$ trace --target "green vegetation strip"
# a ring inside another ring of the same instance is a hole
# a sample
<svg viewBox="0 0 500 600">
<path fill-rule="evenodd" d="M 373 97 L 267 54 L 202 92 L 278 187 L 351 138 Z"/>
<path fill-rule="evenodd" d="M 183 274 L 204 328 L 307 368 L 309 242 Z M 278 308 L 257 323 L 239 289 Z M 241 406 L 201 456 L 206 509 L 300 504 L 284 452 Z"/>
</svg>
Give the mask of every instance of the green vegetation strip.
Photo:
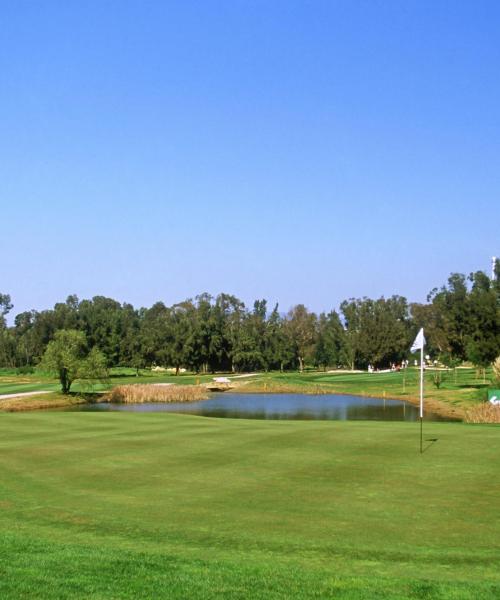
<svg viewBox="0 0 500 600">
<path fill-rule="evenodd" d="M 74 413 L 36 413 L 0 415 L 0 598 L 338 598 L 498 598 L 500 594 L 500 499 L 498 493 L 500 430 L 497 426 L 432 423 L 425 426 L 426 452 L 418 454 L 418 425 L 406 423 L 255 421 L 203 418 L 172 414 Z"/>
</svg>

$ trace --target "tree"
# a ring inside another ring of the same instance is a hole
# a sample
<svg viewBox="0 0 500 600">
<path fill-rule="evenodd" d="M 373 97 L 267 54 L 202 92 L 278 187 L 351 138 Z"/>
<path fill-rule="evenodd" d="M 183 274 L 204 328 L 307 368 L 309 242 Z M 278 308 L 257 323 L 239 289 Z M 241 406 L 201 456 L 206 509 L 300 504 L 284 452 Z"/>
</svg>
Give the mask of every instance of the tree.
<svg viewBox="0 0 500 600">
<path fill-rule="evenodd" d="M 295 351 L 291 340 L 285 325 L 284 319 L 280 316 L 278 303 L 276 304 L 266 323 L 266 328 L 264 334 L 264 342 L 263 357 L 266 370 L 275 369 L 279 369 L 282 373 L 284 368 L 294 363 L 295 359 Z"/>
<path fill-rule="evenodd" d="M 295 347 L 300 373 L 304 370 L 305 361 L 312 355 L 315 340 L 316 328 L 316 315 L 310 312 L 302 303 L 292 308 L 289 312 L 286 319 L 286 327 Z"/>
<path fill-rule="evenodd" d="M 196 302 L 193 305 L 193 311 L 190 312 L 190 336 L 187 343 L 186 364 L 197 373 L 208 370 L 210 340 L 211 336 L 210 328 L 210 324 L 212 308 L 212 297 L 207 293 L 203 293 L 195 298 Z"/>
<path fill-rule="evenodd" d="M 358 366 L 365 368 L 370 363 L 377 367 L 386 367 L 392 362 L 399 362 L 404 357 L 410 342 L 410 324 L 407 301 L 404 297 L 392 296 L 391 298 L 374 300 L 367 298 L 344 301 L 341 305 L 345 323 L 344 353 L 351 367 Z"/>
<path fill-rule="evenodd" d="M 442 353 L 446 353 L 463 361 L 467 358 L 467 339 L 470 328 L 470 307 L 468 301 L 468 289 L 465 275 L 453 272 L 448 279 L 448 283 L 439 290 L 433 289 L 427 298 L 433 306 L 432 314 L 434 321 L 433 326 L 430 330 L 432 344 L 437 346 Z M 420 325 L 425 327 L 424 322 Z"/>
<path fill-rule="evenodd" d="M 95 383 L 108 383 L 109 380 L 106 362 L 106 358 L 102 352 L 95 347 L 94 347 L 82 361 L 76 375 L 86 389 L 92 389 Z"/>
<path fill-rule="evenodd" d="M 423 327 L 425 331 L 426 347 L 429 354 L 434 355 L 438 355 L 443 363 L 452 366 L 457 360 L 453 355 L 448 341 L 448 334 L 445 325 L 443 312 L 437 303 L 422 304 L 413 302 L 410 306 L 415 335 Z M 458 359 L 458 364 L 462 362 Z"/>
<path fill-rule="evenodd" d="M 0 328 L 5 328 L 6 326 L 5 316 L 9 313 L 13 306 L 11 300 L 10 295 L 0 293 Z"/>
<path fill-rule="evenodd" d="M 315 364 L 324 368 L 331 366 L 336 366 L 342 362 L 342 355 L 345 344 L 345 333 L 337 311 L 332 311 L 328 314 L 323 313 L 319 316 L 318 325 L 318 336 L 315 348 L 314 355 Z"/>
<path fill-rule="evenodd" d="M 234 370 L 245 371 L 259 370 L 265 367 L 265 342 L 266 324 L 267 304 L 266 300 L 255 300 L 254 307 L 251 313 L 239 311 L 237 325 L 232 327 L 236 334 L 232 336 L 232 358 Z M 231 321 L 236 321 L 237 314 L 235 312 Z"/>
<path fill-rule="evenodd" d="M 15 319 L 14 334 L 16 338 L 17 352 L 16 351 L 17 363 L 25 365 L 32 365 L 35 363 L 36 349 L 36 339 L 34 333 L 34 324 L 37 315 L 36 311 L 26 311 L 16 315 Z"/>
<path fill-rule="evenodd" d="M 55 333 L 54 339 L 50 341 L 44 354 L 40 365 L 42 369 L 57 374 L 60 381 L 63 394 L 69 393 L 71 386 L 75 379 L 81 378 L 92 379 L 98 379 L 102 377 L 105 369 L 105 359 L 102 353 L 95 348 L 88 354 L 87 349 L 87 342 L 84 332 L 73 330 L 60 330 Z"/>
<path fill-rule="evenodd" d="M 466 359 L 483 368 L 497 355 L 500 345 L 500 260 L 495 266 L 496 277 L 491 280 L 481 271 L 468 277 L 457 273 L 451 274 L 446 285 L 429 293 L 427 304 L 412 304 L 410 317 L 406 300 L 399 296 L 374 300 L 367 298 L 346 300 L 341 305 L 340 316 L 334 311 L 317 316 L 302 305 L 297 305 L 283 318 L 278 311 L 278 304 L 268 316 L 266 300 L 256 300 L 251 311 L 236 297 L 222 292 L 215 298 L 206 293 L 169 307 L 159 301 L 149 308 L 136 309 L 131 305 L 100 296 L 81 301 L 73 294 L 49 310 L 24 312 L 17 315 L 13 326 L 8 327 L 5 318 L 12 306 L 9 294 L 0 294 L 0 366 L 32 366 L 38 363 L 59 330 L 84 332 L 89 348 L 98 348 L 106 358 L 107 366 L 133 366 L 137 370 L 154 364 L 174 366 L 178 373 L 182 365 L 195 371 L 279 369 L 303 367 L 307 361 L 324 368 L 341 364 L 364 369 L 370 363 L 381 368 L 407 357 L 408 348 L 418 329 L 424 326 L 427 342 L 427 351 L 451 367 Z"/>
<path fill-rule="evenodd" d="M 144 308 L 139 311 L 135 310 L 133 306 L 125 303 L 122 308 L 120 316 L 120 336 L 119 359 L 119 364 L 123 366 L 129 366 L 136 369 L 136 375 L 139 376 L 139 370 L 145 367 L 145 358 L 143 350 L 143 333 L 141 327 L 143 322 Z"/>
<path fill-rule="evenodd" d="M 17 349 L 15 337 L 11 329 L 4 327 L 5 328 L 0 327 L 0 366 L 16 367 L 16 355 Z"/>
<path fill-rule="evenodd" d="M 100 296 L 96 296 L 89 300 L 82 300 L 77 306 L 77 316 L 79 323 L 78 329 L 83 330 L 91 347 L 97 346 L 103 353 L 106 357 L 109 366 L 115 365 L 119 364 L 120 352 L 121 330 L 120 331 L 122 308 L 120 303 L 110 298 Z M 70 307 L 75 297 L 69 297 L 67 303 Z M 74 328 L 66 325 L 65 328 Z"/>
<path fill-rule="evenodd" d="M 168 316 L 168 327 L 167 358 L 169 365 L 175 367 L 175 374 L 178 375 L 181 367 L 187 365 L 189 357 L 189 342 L 191 335 L 192 320 L 190 318 L 190 313 L 192 306 L 191 302 L 188 300 L 182 303 L 174 305 L 169 311 Z"/>
<path fill-rule="evenodd" d="M 0 294 L 0 366 L 15 366 L 16 346 L 14 337 L 11 331 L 7 328 L 5 316 L 9 313 L 13 306 L 11 302 L 10 294 Z"/>
<path fill-rule="evenodd" d="M 486 367 L 496 359 L 500 345 L 500 309 L 497 304 L 496 292 L 490 280 L 485 273 L 479 271 L 469 276 L 472 283 L 472 288 L 468 297 L 468 309 L 470 318 L 466 341 L 467 358 L 476 366 L 483 369 L 484 376 Z"/>
<path fill-rule="evenodd" d="M 213 373 L 216 369 L 229 370 L 234 370 L 233 359 L 233 348 L 238 345 L 238 338 L 241 332 L 242 323 L 245 313 L 245 304 L 235 296 L 225 293 L 221 293 L 216 297 L 215 302 L 210 311 L 209 328 L 210 333 L 209 354 L 209 363 L 210 369 Z"/>
<path fill-rule="evenodd" d="M 166 349 L 168 337 L 168 310 L 163 302 L 157 302 L 150 308 L 145 310 L 142 319 L 141 335 L 142 341 L 142 350 L 143 356 L 147 365 L 151 365 L 155 364 L 166 365 L 167 361 L 167 354 Z"/>
</svg>

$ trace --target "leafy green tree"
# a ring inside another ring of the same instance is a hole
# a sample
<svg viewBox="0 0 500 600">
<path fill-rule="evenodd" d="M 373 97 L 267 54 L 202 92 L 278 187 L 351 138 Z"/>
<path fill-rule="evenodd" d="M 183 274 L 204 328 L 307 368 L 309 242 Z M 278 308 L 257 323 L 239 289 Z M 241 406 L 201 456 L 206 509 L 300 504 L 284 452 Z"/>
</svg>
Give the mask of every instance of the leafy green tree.
<svg viewBox="0 0 500 600">
<path fill-rule="evenodd" d="M 441 352 L 445 352 L 456 358 L 464 361 L 467 357 L 467 348 L 468 334 L 470 330 L 470 309 L 468 301 L 468 291 L 466 278 L 463 274 L 453 273 L 449 277 L 447 286 L 443 286 L 440 290 L 432 290 L 427 299 L 432 303 L 436 327 L 430 330 L 432 343 L 438 345 Z"/>
<path fill-rule="evenodd" d="M 316 315 L 310 312 L 302 303 L 292 308 L 289 312 L 286 319 L 285 326 L 290 337 L 294 344 L 300 372 L 303 372 L 306 360 L 312 357 L 316 334 Z"/>
<path fill-rule="evenodd" d="M 0 366 L 14 367 L 16 366 L 17 346 L 15 337 L 11 329 L 4 327 L 6 328 L 0 328 Z"/>
<path fill-rule="evenodd" d="M 10 295 L 0 293 L 0 328 L 6 328 L 6 323 L 5 316 L 9 313 L 13 306 Z"/>
<path fill-rule="evenodd" d="M 444 315 L 437 303 L 421 304 L 423 303 L 411 303 L 410 308 L 414 335 L 423 327 L 425 331 L 426 347 L 428 353 L 434 356 L 439 356 L 441 361 L 445 364 L 451 364 L 457 360 L 453 355 L 448 340 L 448 334 L 445 325 Z M 457 363 L 461 363 L 460 358 Z"/>
<path fill-rule="evenodd" d="M 146 309 L 143 316 L 141 332 L 142 336 L 142 350 L 145 363 L 149 366 L 156 364 L 166 366 L 168 359 L 168 355 L 167 348 L 169 332 L 169 311 L 163 302 L 156 302 L 150 309 Z"/>
<path fill-rule="evenodd" d="M 197 296 L 193 305 L 193 311 L 189 312 L 190 326 L 190 335 L 187 342 L 186 364 L 197 373 L 208 371 L 211 332 L 210 327 L 212 307 L 212 298 L 208 293 L 204 293 Z"/>
<path fill-rule="evenodd" d="M 44 354 L 40 365 L 43 370 L 57 374 L 60 380 L 62 392 L 65 394 L 69 393 L 73 381 L 78 378 L 85 361 L 87 344 L 84 332 L 73 330 L 61 330 L 56 332 L 54 339 L 50 341 Z"/>
<path fill-rule="evenodd" d="M 500 258 L 497 258 L 495 262 L 494 269 L 492 285 L 494 291 L 496 295 L 497 300 L 497 304 L 500 308 Z"/>
<path fill-rule="evenodd" d="M 238 336 L 240 332 L 245 310 L 245 306 L 243 302 L 233 295 L 222 293 L 217 296 L 210 313 L 209 326 L 210 330 L 209 359 L 210 369 L 213 373 L 216 369 L 227 370 L 233 370 L 233 349 L 238 343 Z"/>
<path fill-rule="evenodd" d="M 492 283 L 485 273 L 478 271 L 470 276 L 472 288 L 468 297 L 469 323 L 469 330 L 467 334 L 466 350 L 468 359 L 485 373 L 485 369 L 494 361 L 500 348 L 500 309 L 497 303 L 496 292 Z"/>
<path fill-rule="evenodd" d="M 394 362 L 399 362 L 405 355 L 410 342 L 411 322 L 410 324 L 408 305 L 405 298 L 398 296 L 394 296 L 388 299 L 382 298 L 375 300 L 367 298 L 346 300 L 340 305 L 345 320 L 344 354 L 351 368 L 355 366 L 366 368 L 370 363 L 376 367 L 385 367 Z"/>
<path fill-rule="evenodd" d="M 16 339 L 17 353 L 17 363 L 27 366 L 35 364 L 37 353 L 36 339 L 34 329 L 34 325 L 37 315 L 36 311 L 26 311 L 15 316 L 15 323 L 13 331 Z"/>
<path fill-rule="evenodd" d="M 106 357 L 109 366 L 119 364 L 120 359 L 121 323 L 121 318 L 122 308 L 119 302 L 112 299 L 101 296 L 96 296 L 89 300 L 83 300 L 79 303 L 77 316 L 80 324 L 78 328 L 84 331 L 90 346 L 92 347 L 96 346 Z"/>
<path fill-rule="evenodd" d="M 188 364 L 189 360 L 189 344 L 191 337 L 192 320 L 189 315 L 192 309 L 192 305 L 190 301 L 186 301 L 175 305 L 168 312 L 167 363 L 174 367 L 176 375 L 178 375 L 181 367 Z"/>
<path fill-rule="evenodd" d="M 0 293 L 0 366 L 14 366 L 16 358 L 16 344 L 14 336 L 7 326 L 5 317 L 9 313 L 13 306 L 11 300 L 10 295 Z"/>
<path fill-rule="evenodd" d="M 424 327 L 430 353 L 439 354 L 440 360 L 445 364 L 452 367 L 467 359 L 483 370 L 494 359 L 500 346 L 500 285 L 497 278 L 491 281 L 484 272 L 478 271 L 467 278 L 462 274 L 454 273 L 450 275 L 446 286 L 433 290 L 428 297 L 428 305 L 412 305 L 412 312 L 415 328 Z M 498 260 L 495 268 L 500 272 L 500 264 Z M 468 281 L 472 284 L 469 290 Z"/>
<path fill-rule="evenodd" d="M 96 383 L 106 384 L 109 383 L 109 378 L 106 358 L 101 351 L 94 347 L 90 351 L 86 357 L 82 360 L 77 370 L 77 378 L 81 381 L 82 387 L 88 391 L 92 390 Z"/>
<path fill-rule="evenodd" d="M 252 313 L 239 311 L 237 335 L 232 337 L 232 358 L 234 370 L 245 371 L 260 370 L 264 368 L 266 364 L 265 353 L 265 345 L 267 306 L 266 300 L 255 300 Z"/>
<path fill-rule="evenodd" d="M 136 369 L 136 375 L 139 376 L 139 370 L 146 366 L 145 357 L 143 351 L 143 338 L 142 325 L 144 309 L 138 311 L 130 304 L 123 304 L 120 315 L 119 326 L 120 336 L 119 359 L 119 364 L 123 366 L 129 366 Z"/>
<path fill-rule="evenodd" d="M 266 322 L 266 327 L 264 332 L 263 351 L 264 368 L 267 370 L 278 369 L 282 372 L 287 367 L 293 364 L 295 360 L 295 349 L 291 339 L 286 328 L 284 319 L 280 316 L 278 303 L 276 304 Z"/>
<path fill-rule="evenodd" d="M 5 316 L 12 307 L 9 295 L 0 294 L 0 366 L 32 366 L 39 361 L 58 331 L 68 330 L 84 332 L 90 348 L 96 347 L 105 355 L 108 366 L 129 365 L 138 369 L 155 364 L 175 366 L 177 373 L 182 365 L 197 371 L 273 369 L 300 368 L 308 361 L 325 368 L 329 365 L 344 364 L 352 367 L 366 367 L 369 362 L 380 368 L 406 357 L 407 349 L 418 328 L 425 327 L 428 352 L 452 367 L 467 359 L 484 368 L 498 352 L 499 343 L 500 279 L 500 261 L 496 261 L 496 277 L 491 282 L 482 271 L 471 275 L 468 281 L 462 274 L 452 274 L 445 286 L 430 293 L 427 304 L 412 304 L 410 319 L 406 299 L 397 296 L 387 299 L 349 299 L 341 304 L 342 321 L 335 311 L 317 316 L 302 305 L 295 306 L 284 319 L 279 313 L 277 304 L 268 317 L 266 300 L 256 300 L 251 311 L 235 296 L 223 293 L 214 298 L 206 293 L 167 308 L 162 302 L 137 310 L 131 305 L 100 296 L 81 301 L 73 294 L 49 310 L 24 312 L 16 316 L 14 326 L 7 327 Z"/>
<path fill-rule="evenodd" d="M 342 362 L 343 352 L 345 344 L 345 333 L 339 315 L 335 310 L 327 314 L 323 313 L 319 316 L 317 340 L 314 352 L 315 365 L 325 368 L 329 366 L 336 366 Z"/>
</svg>

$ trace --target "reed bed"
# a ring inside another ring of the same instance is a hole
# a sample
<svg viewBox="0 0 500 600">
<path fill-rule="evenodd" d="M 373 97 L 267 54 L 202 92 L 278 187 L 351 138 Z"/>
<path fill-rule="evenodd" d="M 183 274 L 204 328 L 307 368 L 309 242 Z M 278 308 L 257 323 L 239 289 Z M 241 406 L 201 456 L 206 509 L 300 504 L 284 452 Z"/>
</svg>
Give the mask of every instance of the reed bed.
<svg viewBox="0 0 500 600">
<path fill-rule="evenodd" d="M 494 405 L 490 403 L 484 403 L 467 411 L 464 420 L 468 423 L 500 423 L 500 405 Z"/>
<path fill-rule="evenodd" d="M 270 382 L 260 382 L 251 381 L 247 382 L 241 382 L 241 384 L 233 390 L 234 392 L 253 393 L 289 394 L 322 395 L 329 394 L 333 394 L 336 392 L 330 387 L 323 387 L 319 385 L 304 385 L 286 384 Z"/>
<path fill-rule="evenodd" d="M 209 393 L 203 386 L 183 385 L 140 384 L 134 384 L 132 385 L 120 385 L 115 387 L 105 396 L 104 400 L 108 402 L 121 403 L 169 402 L 189 402 L 203 400 L 209 398 Z"/>
</svg>

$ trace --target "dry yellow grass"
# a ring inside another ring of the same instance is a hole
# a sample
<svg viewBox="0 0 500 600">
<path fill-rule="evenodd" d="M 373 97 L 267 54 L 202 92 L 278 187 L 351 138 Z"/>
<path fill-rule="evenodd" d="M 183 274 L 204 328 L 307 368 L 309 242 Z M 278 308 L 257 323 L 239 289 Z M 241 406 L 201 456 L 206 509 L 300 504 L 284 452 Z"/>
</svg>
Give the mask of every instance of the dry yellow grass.
<svg viewBox="0 0 500 600">
<path fill-rule="evenodd" d="M 484 403 L 480 405 L 473 408 L 466 412 L 465 418 L 465 422 L 472 423 L 500 423 L 500 406 L 489 403 Z"/>
<path fill-rule="evenodd" d="M 108 402 L 125 403 L 164 402 L 189 402 L 207 399 L 210 395 L 203 386 L 183 385 L 140 384 L 122 385 L 114 387 L 103 399 Z"/>
</svg>

